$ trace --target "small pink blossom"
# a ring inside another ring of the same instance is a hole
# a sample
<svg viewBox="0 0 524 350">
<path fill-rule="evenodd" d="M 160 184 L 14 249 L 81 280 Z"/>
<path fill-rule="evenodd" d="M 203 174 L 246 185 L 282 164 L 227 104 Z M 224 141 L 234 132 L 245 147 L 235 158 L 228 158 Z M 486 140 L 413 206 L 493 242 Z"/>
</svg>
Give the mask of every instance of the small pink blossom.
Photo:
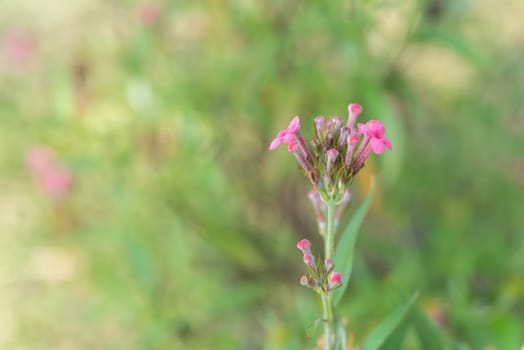
<svg viewBox="0 0 524 350">
<path fill-rule="evenodd" d="M 26 158 L 26 163 L 28 167 L 32 172 L 37 173 L 42 173 L 51 168 L 54 164 L 54 155 L 50 149 L 43 146 L 37 146 L 30 151 Z"/>
<path fill-rule="evenodd" d="M 66 168 L 56 163 L 53 152 L 49 148 L 42 146 L 37 146 L 30 151 L 26 158 L 26 163 L 41 190 L 45 193 L 52 199 L 58 199 L 64 196 L 70 189 L 72 185 L 72 176 L 70 171 Z"/>
<path fill-rule="evenodd" d="M 2 40 L 2 50 L 5 57 L 10 64 L 22 66 L 26 64 L 30 59 L 34 51 L 35 47 L 35 43 L 33 38 L 30 33 L 24 30 L 18 29 L 13 29 L 4 34 Z"/>
<path fill-rule="evenodd" d="M 287 128 L 280 131 L 275 138 L 271 143 L 268 150 L 273 150 L 277 148 L 281 143 L 288 144 L 288 150 L 291 152 L 295 145 L 293 142 L 295 139 L 295 135 L 300 129 L 300 121 L 298 116 L 295 116 L 290 123 Z M 290 145 L 291 142 L 291 147 Z"/>
<path fill-rule="evenodd" d="M 38 176 L 38 181 L 43 191 L 47 193 L 52 199 L 58 199 L 62 197 L 70 190 L 72 183 L 72 177 L 70 171 L 64 168 L 60 167 L 54 167 L 47 170 Z"/>
<path fill-rule="evenodd" d="M 385 130 L 384 126 L 382 122 L 377 120 L 371 120 L 364 124 L 358 124 L 358 128 L 359 132 L 369 139 L 369 145 L 372 151 L 376 154 L 380 154 L 384 152 L 385 148 L 392 149 L 392 145 L 388 138 L 385 137 Z"/>
<path fill-rule="evenodd" d="M 159 18 L 162 13 L 162 9 L 156 4 L 152 3 L 141 3 L 136 7 L 135 12 L 139 22 L 143 25 L 148 26 L 154 24 Z"/>
<path fill-rule="evenodd" d="M 329 283 L 329 289 L 332 289 L 340 284 L 342 280 L 342 276 L 340 273 L 336 272 L 332 272 L 330 276 Z"/>
<path fill-rule="evenodd" d="M 309 253 L 310 253 L 310 249 L 311 245 L 310 241 L 306 239 L 303 239 L 297 243 L 297 248 L 303 252 L 304 254 Z"/>
</svg>

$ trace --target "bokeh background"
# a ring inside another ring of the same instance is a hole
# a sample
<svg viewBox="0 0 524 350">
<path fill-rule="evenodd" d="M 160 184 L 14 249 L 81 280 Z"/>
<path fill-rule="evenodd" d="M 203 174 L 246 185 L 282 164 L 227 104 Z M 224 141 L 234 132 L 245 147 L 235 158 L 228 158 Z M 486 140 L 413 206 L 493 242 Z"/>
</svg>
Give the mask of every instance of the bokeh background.
<svg viewBox="0 0 524 350">
<path fill-rule="evenodd" d="M 354 185 L 354 201 L 345 222 L 365 195 L 372 176 L 377 178 L 378 191 L 359 237 L 354 275 L 340 310 L 357 344 L 389 312 L 419 290 L 418 303 L 446 337 L 468 349 L 518 349 L 524 341 L 524 20 L 524 2 L 477 0 L 353 0 L 321 2 L 237 0 L 168 1 L 146 2 L 81 0 L 71 1 L 0 1 L 0 349 L 312 349 L 316 339 L 306 339 L 305 331 L 320 314 L 320 306 L 312 292 L 297 285 L 303 266 L 295 244 L 302 237 L 320 243 L 307 195 L 309 185 L 285 150 L 267 151 L 270 140 L 295 115 L 301 115 L 304 135 L 312 135 L 312 120 L 317 114 L 346 116 L 348 103 L 358 102 L 365 107 L 361 120 L 382 119 L 394 150 L 371 160 Z M 416 338 L 409 332 L 405 348 L 418 349 Z"/>
</svg>

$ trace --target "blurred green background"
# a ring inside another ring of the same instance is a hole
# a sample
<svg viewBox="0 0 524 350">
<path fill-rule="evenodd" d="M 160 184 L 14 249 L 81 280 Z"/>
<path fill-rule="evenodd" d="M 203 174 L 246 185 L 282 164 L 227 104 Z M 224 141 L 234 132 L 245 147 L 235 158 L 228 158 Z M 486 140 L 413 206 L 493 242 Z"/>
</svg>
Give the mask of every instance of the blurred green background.
<svg viewBox="0 0 524 350">
<path fill-rule="evenodd" d="M 346 116 L 348 103 L 357 102 L 365 107 L 360 120 L 382 119 L 394 150 L 371 160 L 354 185 L 354 202 L 344 222 L 362 199 L 372 175 L 377 177 L 379 190 L 360 233 L 354 275 L 339 311 L 358 344 L 375 324 L 418 289 L 420 305 L 445 335 L 471 349 L 518 349 L 524 341 L 524 56 L 524 1 L 455 0 L 353 1 L 307 2 L 295 0 L 181 1 L 19 1 L 0 1 L 0 349 L 313 349 L 316 339 L 306 339 L 305 330 L 321 313 L 314 293 L 297 285 L 303 268 L 296 242 L 304 237 L 321 247 L 307 195 L 309 185 L 286 150 L 267 151 L 270 140 L 295 115 L 301 115 L 305 137 L 313 135 L 312 120 L 317 114 Z M 35 171 L 35 163 L 52 155 L 50 176 Z M 421 348 L 409 333 L 405 348 Z"/>
</svg>

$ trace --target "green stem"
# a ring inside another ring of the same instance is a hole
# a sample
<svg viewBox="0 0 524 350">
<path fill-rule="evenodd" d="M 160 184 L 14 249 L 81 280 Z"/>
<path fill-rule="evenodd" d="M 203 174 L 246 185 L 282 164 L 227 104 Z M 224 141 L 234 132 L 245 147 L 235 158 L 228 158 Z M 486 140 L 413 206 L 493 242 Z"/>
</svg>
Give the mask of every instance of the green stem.
<svg viewBox="0 0 524 350">
<path fill-rule="evenodd" d="M 329 200 L 327 204 L 327 225 L 324 238 L 325 249 L 324 254 L 325 252 L 325 259 L 329 259 L 334 260 L 334 247 L 335 239 L 334 241 L 335 231 L 335 218 L 336 204 L 333 200 Z"/>
<path fill-rule="evenodd" d="M 324 331 L 324 342 L 325 340 L 324 350 L 332 350 L 332 336 L 334 333 L 334 318 L 331 292 L 325 292 L 321 294 L 323 309 Z M 325 259 L 329 259 L 334 260 L 335 226 L 335 219 L 336 203 L 331 198 L 327 203 L 327 225 L 324 238 L 325 249 L 324 254 Z"/>
</svg>

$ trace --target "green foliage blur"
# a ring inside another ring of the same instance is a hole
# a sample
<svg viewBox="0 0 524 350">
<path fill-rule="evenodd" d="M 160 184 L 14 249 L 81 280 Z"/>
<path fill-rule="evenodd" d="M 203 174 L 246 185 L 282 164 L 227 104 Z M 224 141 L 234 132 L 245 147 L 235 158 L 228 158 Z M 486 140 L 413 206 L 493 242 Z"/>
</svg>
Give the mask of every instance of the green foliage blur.
<svg viewBox="0 0 524 350">
<path fill-rule="evenodd" d="M 372 176 L 377 178 L 377 194 L 359 235 L 351 284 L 338 309 L 357 345 L 379 321 L 418 290 L 418 304 L 444 338 L 463 349 L 518 349 L 524 342 L 524 59 L 523 1 L 424 0 L 269 1 L 96 1 L 20 0 L 0 3 L 0 349 L 314 349 L 318 335 L 308 339 L 306 331 L 320 314 L 321 306 L 313 293 L 297 284 L 303 268 L 296 241 L 308 237 L 318 249 L 321 242 L 307 198 L 309 185 L 286 150 L 267 151 L 271 139 L 295 115 L 300 115 L 306 137 L 313 135 L 312 120 L 317 114 L 346 116 L 348 103 L 358 102 L 365 108 L 360 120 L 382 119 L 394 150 L 370 160 L 354 185 L 354 202 L 344 219 L 345 223 L 365 195 Z M 51 196 L 27 166 L 27 156 L 38 147 L 49 149 L 73 181 L 60 195 Z M 425 349 L 410 330 L 404 342 L 405 349 Z"/>
</svg>

